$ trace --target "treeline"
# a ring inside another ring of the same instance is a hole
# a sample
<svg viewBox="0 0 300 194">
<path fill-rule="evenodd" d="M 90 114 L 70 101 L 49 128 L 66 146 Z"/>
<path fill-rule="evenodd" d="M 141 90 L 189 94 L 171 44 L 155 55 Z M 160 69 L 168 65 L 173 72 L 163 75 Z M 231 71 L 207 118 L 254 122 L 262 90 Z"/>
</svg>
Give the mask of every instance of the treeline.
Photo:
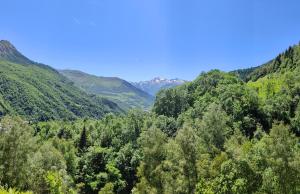
<svg viewBox="0 0 300 194">
<path fill-rule="evenodd" d="M 233 73 L 235 73 L 240 76 L 239 77 L 245 81 L 251 81 L 249 80 L 255 81 L 267 75 L 275 73 L 285 73 L 294 70 L 300 66 L 300 41 L 298 45 L 291 46 L 286 50 L 282 53 L 280 54 L 274 59 L 260 66 L 252 68 L 244 69 L 233 71 Z"/>
<path fill-rule="evenodd" d="M 110 114 L 99 120 L 53 121 L 30 124 L 18 118 L 6 117 L 1 120 L 0 149 L 0 182 L 3 188 L 38 193 L 78 193 L 121 194 L 125 193 L 146 194 L 188 194 L 192 193 L 205 194 L 218 193 L 227 194 L 236 193 L 240 194 L 251 193 L 282 193 L 295 194 L 300 192 L 300 147 L 299 143 L 300 115 L 300 85 L 298 72 L 291 73 L 282 80 L 281 88 L 269 94 L 267 98 L 261 98 L 256 88 L 242 81 L 233 74 L 215 70 L 200 75 L 196 80 L 179 87 L 162 91 L 157 96 L 152 112 L 132 111 L 125 115 L 117 116 Z"/>
</svg>

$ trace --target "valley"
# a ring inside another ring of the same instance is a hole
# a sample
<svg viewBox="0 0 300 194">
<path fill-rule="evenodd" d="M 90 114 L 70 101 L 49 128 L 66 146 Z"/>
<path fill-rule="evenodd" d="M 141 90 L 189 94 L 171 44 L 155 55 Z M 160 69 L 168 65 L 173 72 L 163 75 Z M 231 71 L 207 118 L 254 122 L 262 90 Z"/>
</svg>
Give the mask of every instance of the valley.
<svg viewBox="0 0 300 194">
<path fill-rule="evenodd" d="M 49 66 L 31 61 L 18 52 L 8 41 L 0 41 L 0 173 L 1 193 L 62 193 L 117 194 L 169 193 L 298 193 L 300 189 L 300 159 L 299 137 L 300 133 L 300 45 L 294 45 L 269 62 L 257 67 L 229 72 L 214 70 L 202 73 L 194 80 L 190 82 L 157 78 L 149 82 L 133 83 L 114 77 L 101 77 L 74 70 L 55 70 Z M 145 91 L 156 95 L 155 99 Z"/>
</svg>

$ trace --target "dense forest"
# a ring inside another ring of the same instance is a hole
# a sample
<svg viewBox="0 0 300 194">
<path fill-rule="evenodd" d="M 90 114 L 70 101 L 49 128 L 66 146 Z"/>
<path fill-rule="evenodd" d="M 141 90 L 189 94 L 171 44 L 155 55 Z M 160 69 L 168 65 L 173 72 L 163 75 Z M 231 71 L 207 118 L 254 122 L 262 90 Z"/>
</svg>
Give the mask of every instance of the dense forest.
<svg viewBox="0 0 300 194">
<path fill-rule="evenodd" d="M 62 193 L 121 194 L 131 193 L 138 194 L 214 194 L 243 194 L 247 193 L 266 194 L 300 194 L 300 146 L 299 142 L 300 128 L 300 46 L 296 45 L 266 64 L 250 70 L 230 72 L 215 70 L 200 74 L 196 79 L 181 86 L 160 91 L 157 95 L 151 111 L 132 110 L 123 114 L 110 113 L 99 119 L 91 117 L 72 119 L 52 119 L 45 121 L 32 121 L 23 116 L 12 116 L 8 114 L 2 117 L 0 124 L 0 175 L 1 193 L 45 193 L 58 194 Z"/>
</svg>

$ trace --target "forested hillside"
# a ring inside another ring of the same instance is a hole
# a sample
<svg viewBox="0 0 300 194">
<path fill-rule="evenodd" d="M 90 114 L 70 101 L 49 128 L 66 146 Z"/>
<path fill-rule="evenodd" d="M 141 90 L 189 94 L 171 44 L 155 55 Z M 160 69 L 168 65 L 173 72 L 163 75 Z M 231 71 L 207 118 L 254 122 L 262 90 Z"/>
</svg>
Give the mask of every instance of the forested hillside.
<svg viewBox="0 0 300 194">
<path fill-rule="evenodd" d="M 12 189 L 37 193 L 55 193 L 125 194 L 129 193 L 140 194 L 232 194 L 254 193 L 259 194 L 300 194 L 300 147 L 299 143 L 300 129 L 300 74 L 296 55 L 281 55 L 279 63 L 271 62 L 271 66 L 266 73 L 261 74 L 258 68 L 251 72 L 251 81 L 245 82 L 235 73 L 230 73 L 214 70 L 199 75 L 195 80 L 178 87 L 159 92 L 151 112 L 133 111 L 123 115 L 108 114 L 103 119 L 81 119 L 73 121 L 55 121 L 30 124 L 17 117 L 6 116 L 1 119 L 0 142 L 0 182 L 4 189 Z M 292 56 L 292 64 L 284 62 L 289 61 Z"/>
<path fill-rule="evenodd" d="M 88 117 L 101 118 L 105 113 L 112 112 L 117 112 L 121 110 L 116 104 L 108 100 L 94 96 L 90 96 L 76 87 L 68 80 L 51 67 L 33 62 L 22 55 L 7 41 L 0 41 L 0 115 L 4 115 L 8 114 L 15 115 L 20 115 L 32 121 L 41 121 L 55 119 L 73 119 L 81 117 Z"/>
<path fill-rule="evenodd" d="M 274 59 L 260 66 L 252 68 L 238 70 L 233 72 L 238 74 L 243 80 L 248 81 L 250 80 L 255 81 L 258 79 L 271 74 L 276 73 L 280 73 L 291 72 L 293 71 L 300 66 L 300 42 L 298 45 L 290 46 L 287 50 L 280 54 Z"/>
<path fill-rule="evenodd" d="M 109 77 L 101 77 L 92 75 L 82 72 L 74 70 L 63 70 L 59 72 L 75 83 L 74 84 L 78 87 L 90 94 L 94 94 L 111 100 L 118 104 L 122 109 L 127 110 L 135 108 L 146 110 L 150 109 L 154 101 L 154 97 L 143 91 L 135 87 L 128 82 L 119 78 Z"/>
</svg>

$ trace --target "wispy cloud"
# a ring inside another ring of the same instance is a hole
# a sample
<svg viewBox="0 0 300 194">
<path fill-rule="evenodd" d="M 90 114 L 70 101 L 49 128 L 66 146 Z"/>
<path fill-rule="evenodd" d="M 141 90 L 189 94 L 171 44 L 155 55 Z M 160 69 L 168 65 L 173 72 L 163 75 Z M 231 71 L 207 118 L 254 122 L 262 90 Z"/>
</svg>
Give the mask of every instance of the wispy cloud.
<svg viewBox="0 0 300 194">
<path fill-rule="evenodd" d="M 73 22 L 76 24 L 80 25 L 81 23 L 79 19 L 75 17 L 73 17 Z"/>
<path fill-rule="evenodd" d="M 93 21 L 89 21 L 88 25 L 89 23 L 89 26 L 95 27 L 97 24 Z"/>
<path fill-rule="evenodd" d="M 77 24 L 78 25 L 83 25 L 87 26 L 96 27 L 97 25 L 98 24 L 94 21 L 93 20 L 89 21 L 84 21 L 83 19 L 83 21 L 77 18 L 78 17 L 73 17 L 72 19 L 73 23 Z"/>
</svg>

